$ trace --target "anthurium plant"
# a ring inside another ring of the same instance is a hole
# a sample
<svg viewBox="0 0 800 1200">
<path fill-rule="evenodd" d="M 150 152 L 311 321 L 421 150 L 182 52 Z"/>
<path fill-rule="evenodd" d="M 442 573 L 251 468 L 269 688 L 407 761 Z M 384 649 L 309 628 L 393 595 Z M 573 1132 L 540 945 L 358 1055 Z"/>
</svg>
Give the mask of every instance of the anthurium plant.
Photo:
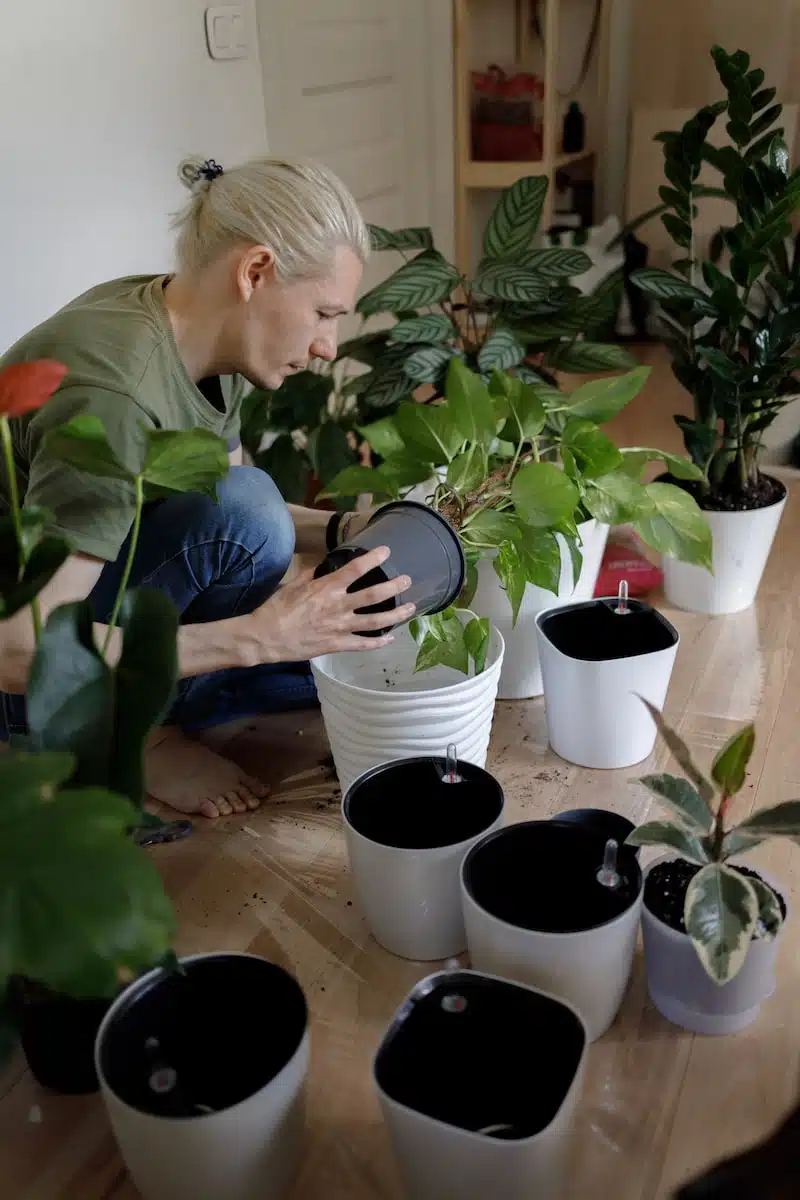
<svg viewBox="0 0 800 1200">
<path fill-rule="evenodd" d="M 658 212 L 677 249 L 672 271 L 646 268 L 632 272 L 633 283 L 656 300 L 672 356 L 674 375 L 693 397 L 693 416 L 676 416 L 690 457 L 703 473 L 699 482 L 689 482 L 704 509 L 755 509 L 780 498 L 783 486 L 759 473 L 763 433 L 798 390 L 794 377 L 800 365 L 800 258 L 786 247 L 792 232 L 792 218 L 800 206 L 800 170 L 792 168 L 781 122 L 782 105 L 773 103 L 777 89 L 764 86 L 764 71 L 751 68 L 749 56 L 740 50 L 731 55 L 715 45 L 711 53 L 726 97 L 699 110 L 680 130 L 660 133 L 667 184 L 660 189 L 663 206 L 638 220 L 648 219 Z M 707 258 L 699 253 L 696 233 L 697 197 L 712 194 L 731 201 L 731 220 L 712 242 Z M 715 145 L 708 139 L 712 129 L 725 117 L 729 144 Z M 718 188 L 700 188 L 697 181 L 704 167 L 719 174 Z"/>
<path fill-rule="evenodd" d="M 60 363 L 32 362 L 0 372 L 0 439 L 10 498 L 9 514 L 0 518 L 0 619 L 31 606 L 37 646 L 27 688 L 29 736 L 0 755 L 0 1027 L 8 1034 L 8 987 L 13 979 L 73 997 L 111 997 L 123 983 L 170 957 L 175 918 L 156 866 L 130 835 L 149 819 L 144 810 L 143 758 L 145 738 L 167 711 L 177 678 L 177 611 L 158 591 L 127 588 L 145 501 L 196 489 L 212 494 L 229 467 L 225 442 L 206 431 L 144 431 L 125 461 L 116 454 L 99 419 L 85 413 L 47 434 L 44 452 L 88 474 L 126 479 L 136 502 L 130 548 L 104 645 L 96 645 L 92 605 L 86 600 L 56 607 L 43 623 L 37 597 L 72 552 L 66 539 L 46 532 L 53 516 L 42 509 L 23 508 L 17 491 L 9 419 L 45 404 L 66 373 Z M 122 647 L 113 665 L 107 660 L 112 629 L 119 623 Z"/>
<path fill-rule="evenodd" d="M 641 482 L 647 463 L 660 460 L 676 478 L 698 478 L 698 468 L 686 460 L 649 448 L 618 449 L 601 427 L 639 393 L 649 375 L 649 367 L 590 381 L 568 394 L 538 380 L 529 383 L 495 367 L 487 383 L 455 355 L 448 364 L 444 400 L 435 404 L 402 403 L 396 414 L 365 427 L 362 434 L 382 461 L 379 467 L 350 466 L 333 479 L 325 495 L 371 494 L 374 501 L 402 498 L 419 481 L 430 481 L 429 501 L 458 531 L 470 570 L 462 603 L 470 605 L 477 581 L 476 563 L 490 557 L 516 620 L 527 583 L 558 593 L 563 545 L 572 559 L 573 578 L 577 580 L 582 564 L 579 524 L 594 518 L 608 524 L 631 523 L 648 545 L 661 552 L 709 567 L 712 542 L 707 524 L 695 500 L 682 489 L 660 482 Z M 437 627 L 441 657 L 428 654 L 418 666 L 432 666 L 450 652 L 440 616 Z M 419 626 L 429 636 L 433 617 Z"/>
<path fill-rule="evenodd" d="M 707 974 L 718 985 L 726 984 L 740 972 L 753 937 L 774 939 L 780 930 L 784 915 L 781 903 L 771 887 L 751 870 L 745 872 L 730 860 L 770 838 L 781 837 L 797 840 L 800 835 L 800 800 L 792 800 L 758 811 L 737 826 L 729 821 L 731 806 L 744 784 L 755 741 L 754 725 L 749 724 L 732 736 L 713 761 L 709 781 L 697 767 L 686 744 L 649 702 L 644 701 L 668 747 L 682 768 L 685 778 L 664 774 L 644 776 L 641 781 L 669 811 L 671 819 L 648 821 L 628 835 L 627 844 L 634 846 L 664 846 L 698 868 L 688 885 L 683 909 L 685 929 Z"/>
</svg>

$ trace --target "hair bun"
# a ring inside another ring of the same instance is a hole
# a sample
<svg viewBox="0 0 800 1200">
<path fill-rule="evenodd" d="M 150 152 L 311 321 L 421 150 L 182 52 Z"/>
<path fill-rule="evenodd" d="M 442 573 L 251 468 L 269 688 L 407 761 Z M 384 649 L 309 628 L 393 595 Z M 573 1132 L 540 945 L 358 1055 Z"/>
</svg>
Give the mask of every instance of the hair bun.
<svg viewBox="0 0 800 1200">
<path fill-rule="evenodd" d="M 215 178 L 224 173 L 223 168 L 213 159 L 203 159 L 198 156 L 191 156 L 182 160 L 178 168 L 178 176 L 184 186 L 194 194 L 200 194 L 208 189 Z"/>
</svg>

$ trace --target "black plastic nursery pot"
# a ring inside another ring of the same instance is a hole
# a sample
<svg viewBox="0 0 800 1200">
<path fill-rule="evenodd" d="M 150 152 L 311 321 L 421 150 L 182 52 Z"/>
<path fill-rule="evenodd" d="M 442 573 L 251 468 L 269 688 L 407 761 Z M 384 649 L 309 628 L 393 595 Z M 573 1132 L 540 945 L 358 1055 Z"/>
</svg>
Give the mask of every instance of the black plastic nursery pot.
<svg viewBox="0 0 800 1200">
<path fill-rule="evenodd" d="M 616 598 L 602 598 L 558 609 L 540 618 L 540 628 L 548 640 L 563 654 L 570 658 L 586 662 L 598 662 L 647 655 L 670 649 L 678 641 L 675 629 L 659 612 L 644 602 L 632 599 L 626 601 L 629 612 L 623 615 L 614 611 L 619 602 Z"/>
<path fill-rule="evenodd" d="M 474 846 L 465 857 L 462 871 L 465 890 L 474 902 L 493 917 L 517 928 L 542 933 L 568 934 L 599 928 L 621 916 L 636 902 L 642 887 L 642 872 L 635 855 L 620 853 L 617 869 L 621 877 L 620 886 L 614 890 L 597 881 L 597 871 L 602 867 L 605 838 L 588 832 L 575 823 L 554 820 L 523 822 L 507 826 L 489 835 Z"/>
<path fill-rule="evenodd" d="M 532 1138 L 552 1124 L 568 1095 L 579 1070 L 587 1043 L 584 1026 L 571 1008 L 550 996 L 506 981 L 466 970 L 434 975 L 417 986 L 386 1033 L 373 1063 L 376 1085 L 391 1101 L 452 1127 L 508 1141 Z"/>
<path fill-rule="evenodd" d="M 381 764 L 363 775 L 351 786 L 343 801 L 344 818 L 361 836 L 381 845 L 410 850 L 454 846 L 472 839 L 491 827 L 504 810 L 504 792 L 498 781 L 484 769 L 467 762 L 457 763 L 457 782 L 447 782 L 448 763 L 444 757 L 417 757 Z"/>
<path fill-rule="evenodd" d="M 390 612 L 409 601 L 415 603 L 417 616 L 441 612 L 455 602 L 462 590 L 466 576 L 466 562 L 458 535 L 446 519 L 427 505 L 411 501 L 396 501 L 381 507 L 363 530 L 329 553 L 316 570 L 315 577 L 324 576 L 344 566 L 356 557 L 380 546 L 388 546 L 391 552 L 386 562 L 357 581 L 349 590 L 360 591 L 407 574 L 412 585 L 404 594 L 375 605 L 356 610 L 357 613 Z M 364 631 L 363 636 L 377 636 L 390 630 L 394 625 L 388 624 L 384 630 Z"/>
<path fill-rule="evenodd" d="M 589 834 L 600 838 L 604 844 L 608 839 L 613 839 L 617 842 L 621 854 L 629 854 L 638 858 L 640 849 L 623 845 L 626 839 L 635 828 L 634 823 L 624 816 L 610 810 L 589 808 L 566 810 L 556 814 L 550 819 L 556 822 L 576 825 Z"/>
<path fill-rule="evenodd" d="M 68 1095 L 90 1094 L 100 1089 L 94 1062 L 94 1045 L 98 1029 L 114 1000 L 101 998 L 78 999 L 56 993 L 23 979 L 15 979 L 10 989 L 11 1011 L 18 1029 L 22 1048 L 31 1073 L 41 1086 L 56 1093 Z"/>
<path fill-rule="evenodd" d="M 250 955 L 220 954 L 185 960 L 182 971 L 154 971 L 129 987 L 101 1032 L 95 1054 L 106 1087 L 131 1109 L 157 1117 L 191 1117 L 232 1108 L 261 1090 L 282 1071 L 298 1051 L 308 1026 L 308 1011 L 304 993 L 295 979 L 280 966 Z M 247 1006 L 253 1020 L 221 1020 L 236 996 Z M 159 1072 L 168 1070 L 173 1087 L 157 1087 Z"/>
</svg>

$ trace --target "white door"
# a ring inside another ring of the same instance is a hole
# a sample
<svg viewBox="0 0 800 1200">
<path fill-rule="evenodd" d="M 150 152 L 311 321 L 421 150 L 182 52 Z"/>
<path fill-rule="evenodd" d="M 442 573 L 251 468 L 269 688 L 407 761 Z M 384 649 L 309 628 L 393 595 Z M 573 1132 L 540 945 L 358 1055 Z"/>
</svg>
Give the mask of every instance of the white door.
<svg viewBox="0 0 800 1200">
<path fill-rule="evenodd" d="M 367 221 L 390 228 L 412 225 L 432 225 L 439 250 L 452 253 L 452 187 L 453 155 L 450 76 L 451 55 L 449 5 L 441 0 L 258 0 L 257 8 L 270 153 L 313 157 L 334 169 L 353 192 Z M 397 265 L 393 255 L 375 256 L 365 272 L 364 287 L 370 287 Z"/>
</svg>

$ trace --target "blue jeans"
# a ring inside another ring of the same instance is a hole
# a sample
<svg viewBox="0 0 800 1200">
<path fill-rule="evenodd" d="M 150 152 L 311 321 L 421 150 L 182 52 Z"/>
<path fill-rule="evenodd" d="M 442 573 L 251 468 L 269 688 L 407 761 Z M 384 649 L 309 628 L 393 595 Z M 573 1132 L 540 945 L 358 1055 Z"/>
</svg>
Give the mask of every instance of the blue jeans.
<svg viewBox="0 0 800 1200">
<path fill-rule="evenodd" d="M 196 493 L 186 493 L 148 504 L 143 511 L 139 541 L 129 586 L 154 587 L 168 596 L 177 608 L 182 624 L 211 622 L 252 612 L 273 594 L 287 570 L 294 550 L 294 527 L 286 505 L 271 478 L 258 468 L 234 467 L 218 486 L 218 501 Z M 288 663 L 229 669 L 181 680 L 166 722 L 191 732 L 249 716 L 316 706 L 316 692 L 308 662 Z M 115 562 L 106 564 L 90 597 L 98 622 L 109 620 L 128 551 L 127 541 Z M 0 692 L 0 741 L 26 730 L 25 697 Z"/>
</svg>

